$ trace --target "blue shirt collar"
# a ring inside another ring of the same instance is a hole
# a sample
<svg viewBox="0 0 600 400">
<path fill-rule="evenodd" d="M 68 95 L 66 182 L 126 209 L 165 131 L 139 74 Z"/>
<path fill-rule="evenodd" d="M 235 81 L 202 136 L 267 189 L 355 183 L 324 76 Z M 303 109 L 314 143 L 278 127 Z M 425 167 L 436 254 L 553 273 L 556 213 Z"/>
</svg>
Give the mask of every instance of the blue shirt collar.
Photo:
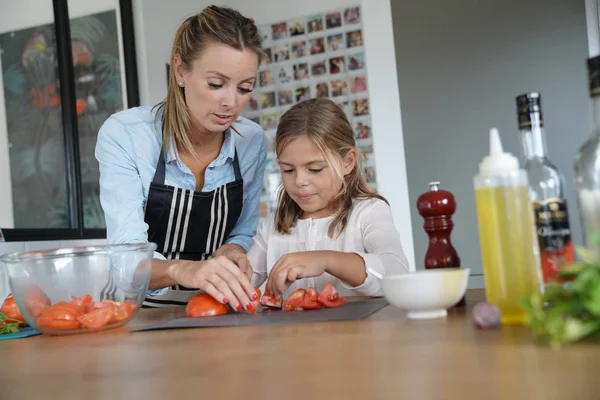
<svg viewBox="0 0 600 400">
<path fill-rule="evenodd" d="M 229 160 L 233 161 L 235 154 L 235 140 L 233 136 L 231 127 L 224 132 L 224 139 L 219 155 L 210 165 L 213 166 L 219 166 L 223 164 Z M 178 158 L 178 151 L 173 136 L 170 140 L 169 152 L 165 156 L 167 164 L 176 161 Z"/>
</svg>

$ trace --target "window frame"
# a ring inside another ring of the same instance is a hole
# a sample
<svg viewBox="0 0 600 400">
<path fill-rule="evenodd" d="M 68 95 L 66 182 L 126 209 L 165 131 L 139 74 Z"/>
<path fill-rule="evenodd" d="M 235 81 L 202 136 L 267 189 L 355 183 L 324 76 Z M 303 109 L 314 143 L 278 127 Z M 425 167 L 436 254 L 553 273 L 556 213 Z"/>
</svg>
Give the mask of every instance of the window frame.
<svg viewBox="0 0 600 400">
<path fill-rule="evenodd" d="M 86 229 L 84 224 L 81 171 L 78 134 L 78 124 L 76 106 L 74 70 L 72 60 L 70 25 L 68 9 L 68 0 L 53 0 L 54 22 L 57 49 L 58 69 L 58 74 L 60 82 L 60 90 L 67 186 L 67 201 L 70 228 L 2 228 L 5 241 L 31 241 L 93 239 L 106 238 L 106 229 Z M 120 18 L 120 26 L 122 35 L 127 108 L 140 106 L 135 41 L 133 9 L 132 0 L 119 0 Z"/>
</svg>

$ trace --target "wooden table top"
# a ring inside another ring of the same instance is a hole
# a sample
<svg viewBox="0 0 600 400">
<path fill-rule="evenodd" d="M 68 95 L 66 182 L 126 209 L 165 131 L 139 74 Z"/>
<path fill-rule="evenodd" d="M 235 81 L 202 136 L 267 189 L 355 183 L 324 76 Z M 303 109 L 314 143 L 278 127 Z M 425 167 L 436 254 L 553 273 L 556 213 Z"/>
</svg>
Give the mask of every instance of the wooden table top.
<svg viewBox="0 0 600 400">
<path fill-rule="evenodd" d="M 0 400 L 48 399 L 109 400 L 166 399 L 392 399 L 545 399 L 576 400 L 600 398 L 600 346 L 574 345 L 558 351 L 534 344 L 527 327 L 510 327 L 492 331 L 477 331 L 464 309 L 451 310 L 447 319 L 424 321 L 408 321 L 403 312 L 389 306 L 363 320 L 359 321 L 226 328 L 169 330 L 129 333 L 127 329 L 182 316 L 184 309 L 141 310 L 133 321 L 123 329 L 100 333 L 60 337 L 41 336 L 0 342 Z M 483 298 L 482 290 L 469 290 L 466 311 Z"/>
</svg>

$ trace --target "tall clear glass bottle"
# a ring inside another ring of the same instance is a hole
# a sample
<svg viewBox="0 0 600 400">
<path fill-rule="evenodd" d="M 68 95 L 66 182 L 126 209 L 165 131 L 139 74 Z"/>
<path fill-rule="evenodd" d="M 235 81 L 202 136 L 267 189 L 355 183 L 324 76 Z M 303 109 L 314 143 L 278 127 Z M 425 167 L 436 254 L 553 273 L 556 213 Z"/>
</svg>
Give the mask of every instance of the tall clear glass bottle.
<svg viewBox="0 0 600 400">
<path fill-rule="evenodd" d="M 548 158 L 547 154 L 540 92 L 531 92 L 517 96 L 516 100 L 521 146 L 521 156 L 524 168 L 527 172 L 529 180 L 528 191 L 533 210 L 535 225 L 540 249 L 542 279 L 544 284 L 558 280 L 558 272 L 561 266 L 574 262 L 574 253 L 564 188 L 564 178 L 558 169 Z"/>
<path fill-rule="evenodd" d="M 600 55 L 587 60 L 589 90 L 591 101 L 592 126 L 590 138 L 581 146 L 576 154 L 574 165 L 581 222 L 586 246 L 595 248 L 595 244 L 590 238 L 591 234 L 600 232 Z"/>
</svg>

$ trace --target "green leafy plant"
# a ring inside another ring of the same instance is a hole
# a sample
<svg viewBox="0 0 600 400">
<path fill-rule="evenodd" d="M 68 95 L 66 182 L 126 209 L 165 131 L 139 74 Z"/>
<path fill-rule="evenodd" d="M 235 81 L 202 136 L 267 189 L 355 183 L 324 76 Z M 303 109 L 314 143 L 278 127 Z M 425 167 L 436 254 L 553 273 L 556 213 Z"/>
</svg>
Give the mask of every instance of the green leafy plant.
<svg viewBox="0 0 600 400">
<path fill-rule="evenodd" d="M 533 329 L 533 333 L 536 340 L 554 347 L 560 347 L 570 343 L 585 341 L 600 341 L 600 259 L 597 254 L 597 249 L 600 249 L 600 236 L 597 232 L 590 235 L 589 242 L 593 244 L 590 248 L 575 246 L 579 261 L 563 266 L 559 272 L 559 278 L 565 283 L 556 283 L 546 286 L 544 293 L 533 293 L 523 299 L 522 304 L 528 314 L 527 324 Z"/>
<path fill-rule="evenodd" d="M 0 334 L 18 333 L 20 331 L 19 328 L 21 322 L 16 320 L 10 319 L 4 314 L 0 312 Z"/>
</svg>

